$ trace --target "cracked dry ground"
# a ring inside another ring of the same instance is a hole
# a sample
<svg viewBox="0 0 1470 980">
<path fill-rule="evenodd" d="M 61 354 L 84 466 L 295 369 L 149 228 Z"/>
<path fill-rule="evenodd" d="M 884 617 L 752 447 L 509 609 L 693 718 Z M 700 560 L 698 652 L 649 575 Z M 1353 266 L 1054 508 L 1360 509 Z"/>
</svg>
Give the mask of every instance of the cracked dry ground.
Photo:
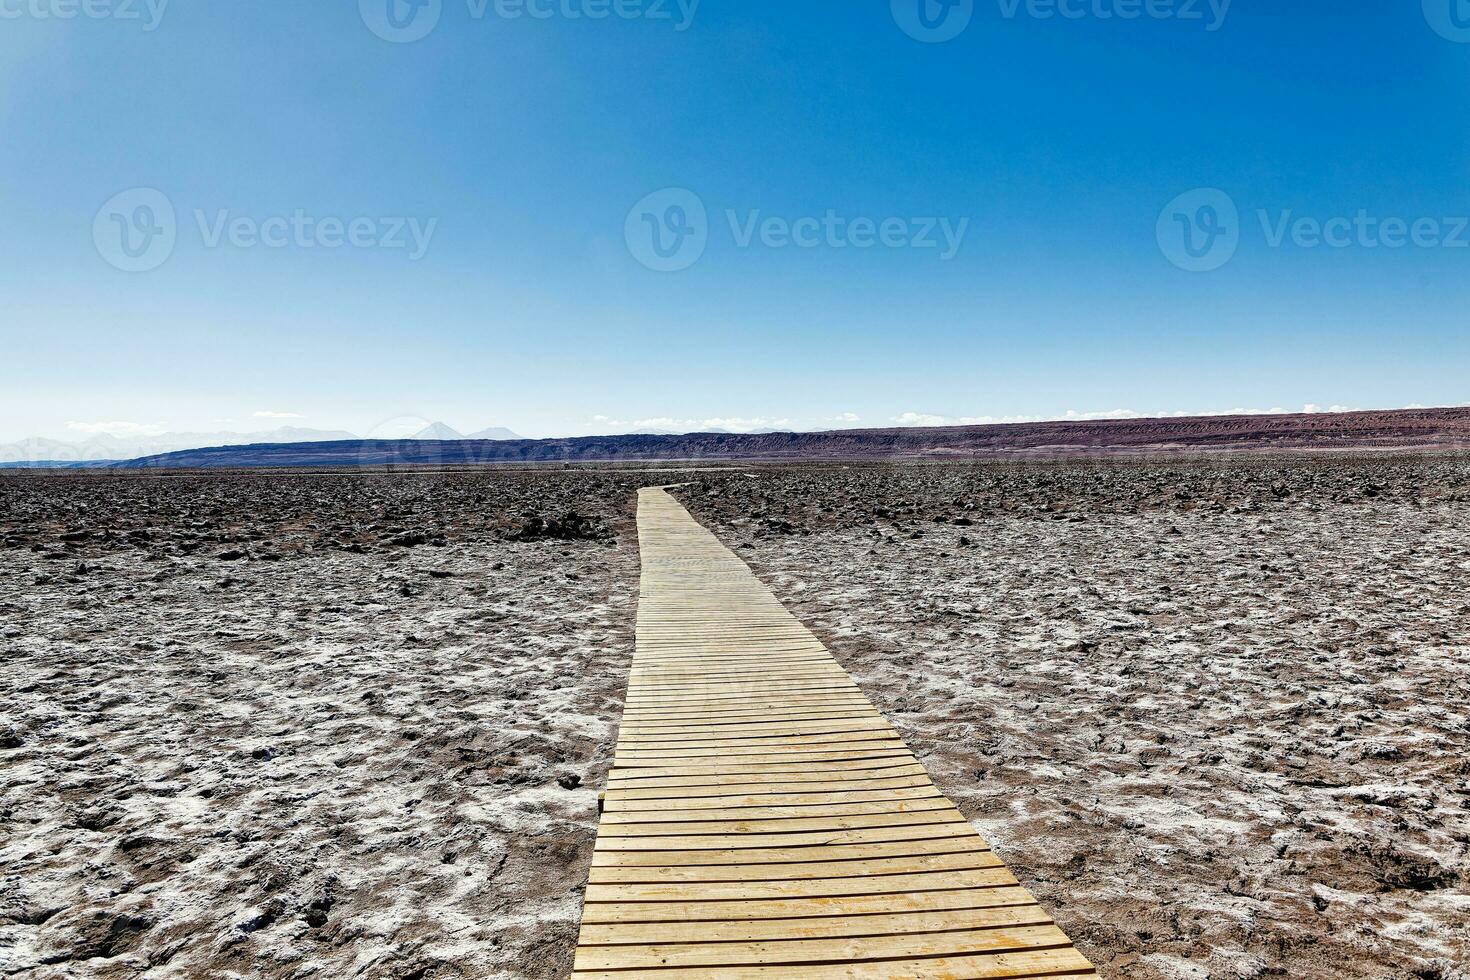
<svg viewBox="0 0 1470 980">
<path fill-rule="evenodd" d="M 1470 459 L 1447 456 L 1397 459 L 1251 459 L 1216 462 L 791 468 L 705 476 L 675 493 L 814 628 L 908 740 L 935 778 L 1107 977 L 1134 980 L 1257 977 L 1463 980 L 1470 975 L 1470 785 Z"/>
<path fill-rule="evenodd" d="M 0 974 L 16 978 L 231 977 L 562 977 L 568 972 L 596 822 L 596 800 L 619 715 L 631 649 L 637 568 L 631 477 L 524 473 L 377 478 L 343 475 L 74 476 L 0 478 Z"/>
</svg>

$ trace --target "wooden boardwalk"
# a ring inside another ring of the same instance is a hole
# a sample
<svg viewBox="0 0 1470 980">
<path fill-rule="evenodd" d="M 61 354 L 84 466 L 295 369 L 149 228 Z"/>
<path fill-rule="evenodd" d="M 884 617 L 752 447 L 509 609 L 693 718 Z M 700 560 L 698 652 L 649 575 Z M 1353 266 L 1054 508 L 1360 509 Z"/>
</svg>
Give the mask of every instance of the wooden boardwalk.
<svg viewBox="0 0 1470 980">
<path fill-rule="evenodd" d="M 899 737 L 822 644 L 785 609 L 744 564 L 662 489 L 640 490 L 638 520 L 643 567 L 636 647 L 627 700 L 585 900 L 573 980 L 734 980 L 738 978 L 949 978 L 1096 977 L 1092 967 L 933 783 Z"/>
</svg>

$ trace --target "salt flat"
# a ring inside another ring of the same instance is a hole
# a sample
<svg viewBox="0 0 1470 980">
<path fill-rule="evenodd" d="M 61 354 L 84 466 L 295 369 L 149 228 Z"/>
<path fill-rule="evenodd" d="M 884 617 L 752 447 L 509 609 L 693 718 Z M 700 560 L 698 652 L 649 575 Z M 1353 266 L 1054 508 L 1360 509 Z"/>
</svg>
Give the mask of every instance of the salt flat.
<svg viewBox="0 0 1470 980">
<path fill-rule="evenodd" d="M 631 650 L 638 561 L 631 537 L 633 482 L 549 474 L 530 478 L 262 476 L 0 480 L 0 609 L 4 619 L 0 706 L 0 822 L 0 960 L 6 973 L 28 978 L 169 976 L 559 977 L 568 973 L 596 822 L 596 790 L 609 757 Z M 530 514 L 559 520 L 576 509 L 588 519 L 548 528 Z"/>
<path fill-rule="evenodd" d="M 958 806 L 1106 977 L 1463 977 L 1467 953 L 1467 812 L 1470 463 L 1444 456 L 997 465 L 797 466 L 683 473 L 528 471 L 423 475 L 274 474 L 18 476 L 0 483 L 0 962 L 18 977 L 562 977 L 570 971 L 604 778 L 627 683 L 639 568 L 632 513 L 637 487 L 688 480 L 675 494 L 816 630 Z"/>
</svg>

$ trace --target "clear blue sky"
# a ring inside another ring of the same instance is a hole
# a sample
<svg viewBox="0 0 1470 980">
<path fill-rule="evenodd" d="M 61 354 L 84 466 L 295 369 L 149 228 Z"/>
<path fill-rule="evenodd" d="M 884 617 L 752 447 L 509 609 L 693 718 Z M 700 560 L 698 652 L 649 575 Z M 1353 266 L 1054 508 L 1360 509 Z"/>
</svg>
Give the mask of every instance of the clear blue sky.
<svg viewBox="0 0 1470 980">
<path fill-rule="evenodd" d="M 257 413 L 299 416 L 292 424 L 365 432 L 396 415 L 442 419 L 466 431 L 495 423 L 535 437 L 725 419 L 878 426 L 903 417 L 1018 417 L 1129 410 L 1147 413 L 1329 405 L 1377 407 L 1470 402 L 1470 248 L 1273 245 L 1255 212 L 1313 218 L 1434 219 L 1445 238 L 1470 211 L 1470 46 L 1436 33 L 1417 2 L 1234 0 L 1222 25 L 1202 0 L 1202 20 L 1101 18 L 1129 0 L 1071 0 L 1084 17 L 1040 19 L 1008 0 L 977 0 L 969 27 L 948 43 L 921 43 L 904 32 L 887 0 L 702 0 L 686 30 L 677 0 L 666 0 L 670 20 L 578 17 L 599 0 L 557 0 L 550 18 L 474 16 L 470 0 L 443 0 L 436 27 L 415 43 L 388 43 L 367 27 L 388 1 L 317 0 L 173 1 L 150 31 L 147 0 L 130 0 L 142 20 L 43 17 L 69 0 L 0 0 L 0 336 L 8 365 L 0 395 L 0 437 L 67 436 L 110 422 L 175 429 L 270 428 Z M 738 217 L 899 219 L 915 233 L 926 217 L 968 222 L 960 249 L 946 261 L 939 249 L 742 246 L 725 213 Z M 436 221 L 423 257 L 395 248 L 211 245 L 194 212 L 261 225 L 274 216 L 321 218 Z M 176 242 L 165 263 L 146 273 L 114 269 L 99 251 L 93 225 L 105 201 L 137 187 L 158 189 L 176 210 Z M 1240 210 L 1238 252 L 1214 272 L 1184 272 L 1161 249 L 1158 227 L 1166 204 L 1193 188 L 1219 188 Z M 707 208 L 706 251 L 682 272 L 652 271 L 629 248 L 630 208 L 663 188 L 686 188 Z M 654 0 L 618 0 L 645 15 Z"/>
</svg>

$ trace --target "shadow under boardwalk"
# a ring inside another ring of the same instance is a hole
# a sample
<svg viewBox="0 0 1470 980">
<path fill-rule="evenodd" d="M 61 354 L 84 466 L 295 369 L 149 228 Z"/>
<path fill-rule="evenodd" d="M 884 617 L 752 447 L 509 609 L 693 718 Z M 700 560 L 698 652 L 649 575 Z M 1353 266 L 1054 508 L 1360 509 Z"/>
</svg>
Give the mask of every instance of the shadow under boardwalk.
<svg viewBox="0 0 1470 980">
<path fill-rule="evenodd" d="M 737 978 L 998 978 L 1096 976 L 1092 967 L 934 784 L 897 734 L 815 636 L 799 623 L 741 561 L 661 488 L 640 490 L 638 523 L 643 566 L 635 658 L 585 902 L 573 980 L 733 980 Z"/>
</svg>

